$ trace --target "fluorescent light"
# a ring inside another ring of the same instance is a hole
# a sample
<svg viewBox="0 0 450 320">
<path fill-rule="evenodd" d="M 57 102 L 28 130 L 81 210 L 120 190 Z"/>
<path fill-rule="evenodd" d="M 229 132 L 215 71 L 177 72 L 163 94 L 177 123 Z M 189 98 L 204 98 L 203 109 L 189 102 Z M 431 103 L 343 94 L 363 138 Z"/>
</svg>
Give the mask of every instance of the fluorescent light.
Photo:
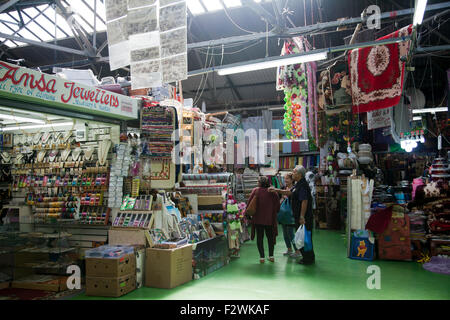
<svg viewBox="0 0 450 320">
<path fill-rule="evenodd" d="M 63 122 L 61 123 L 47 124 L 39 125 L 19 126 L 2 128 L 2 131 L 7 131 L 24 130 L 31 129 L 50 128 L 66 126 L 72 126 L 73 124 L 73 122 Z"/>
<path fill-rule="evenodd" d="M 413 20 L 413 24 L 414 26 L 422 24 L 423 19 L 427 3 L 427 0 L 416 0 L 415 3 L 415 8 Z"/>
<path fill-rule="evenodd" d="M 327 59 L 327 51 L 311 54 L 298 56 L 289 58 L 284 58 L 254 63 L 219 69 L 218 72 L 219 75 L 225 75 L 244 72 L 252 71 L 270 68 L 282 66 L 308 62 L 322 60 Z"/>
<path fill-rule="evenodd" d="M 426 113 L 444 112 L 446 112 L 448 111 L 448 107 L 437 107 L 435 108 L 431 108 L 417 109 L 413 109 L 412 112 L 413 114 Z"/>
<path fill-rule="evenodd" d="M 20 122 L 18 121 L 24 122 L 28 122 L 41 124 L 45 124 L 45 121 L 43 120 L 36 119 L 23 117 L 10 115 L 2 114 L 0 114 L 0 119 L 14 120 L 15 121 Z"/>
<path fill-rule="evenodd" d="M 418 121 L 422 120 L 422 117 L 420 116 L 415 116 L 417 117 L 413 117 L 413 121 Z"/>
<path fill-rule="evenodd" d="M 187 0 L 187 3 L 188 7 L 192 14 L 200 14 L 205 13 L 205 11 L 199 0 Z"/>
<path fill-rule="evenodd" d="M 292 140 L 286 139 L 283 139 L 279 140 L 269 140 L 264 142 L 267 143 L 278 143 L 295 142 L 307 142 L 310 140 L 306 139 L 296 139 Z"/>
<path fill-rule="evenodd" d="M 219 0 L 206 0 L 208 1 L 204 1 L 203 3 L 208 11 L 208 12 L 213 11 L 219 10 L 223 9 L 223 7 L 220 2 Z"/>
</svg>

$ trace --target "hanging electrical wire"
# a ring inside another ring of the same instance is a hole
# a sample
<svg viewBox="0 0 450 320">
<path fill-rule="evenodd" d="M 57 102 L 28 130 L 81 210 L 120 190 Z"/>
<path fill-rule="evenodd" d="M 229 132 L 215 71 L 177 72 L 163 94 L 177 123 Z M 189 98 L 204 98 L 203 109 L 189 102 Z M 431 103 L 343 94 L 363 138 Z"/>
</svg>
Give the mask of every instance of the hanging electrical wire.
<svg viewBox="0 0 450 320">
<path fill-rule="evenodd" d="M 222 56 L 223 54 L 227 55 L 231 55 L 234 54 L 239 53 L 257 45 L 261 43 L 262 43 L 263 40 L 259 39 L 261 40 L 257 40 L 252 44 L 246 47 L 233 52 L 224 52 L 224 51 L 220 53 L 216 54 L 212 54 L 210 55 L 218 56 Z M 207 53 L 199 48 L 195 48 L 194 50 L 198 51 L 204 54 L 206 54 Z M 222 47 L 223 50 L 226 48 Z"/>
<path fill-rule="evenodd" d="M 196 94 L 194 98 L 194 102 L 195 101 L 197 97 L 204 80 L 207 75 L 203 74 L 200 81 L 199 87 L 197 89 Z M 204 68 L 206 68 L 207 64 L 208 64 L 208 60 L 210 47 L 208 47 L 208 50 L 206 55 Z"/>
<path fill-rule="evenodd" d="M 223 5 L 225 13 L 228 18 L 233 24 L 234 25 L 239 29 L 242 31 L 247 32 L 245 33 L 253 34 L 257 32 L 247 30 L 238 25 L 231 17 L 229 14 L 229 13 L 225 5 Z"/>
<path fill-rule="evenodd" d="M 207 83 L 209 73 L 207 73 L 201 77 L 204 79 L 203 83 L 203 85 L 201 81 L 199 88 L 198 87 L 196 95 L 194 98 L 193 105 L 196 105 L 199 101 L 201 98 Z M 208 66 L 208 55 L 207 55 L 204 68 L 206 69 L 207 67 L 210 68 L 212 64 L 214 57 L 211 53 L 211 57 Z M 201 87 L 203 86 L 202 90 L 201 90 L 200 94 L 198 94 L 200 87 Z M 213 51 L 214 54 L 214 49 L 212 49 Z M 208 50 L 209 52 L 209 47 Z"/>
</svg>

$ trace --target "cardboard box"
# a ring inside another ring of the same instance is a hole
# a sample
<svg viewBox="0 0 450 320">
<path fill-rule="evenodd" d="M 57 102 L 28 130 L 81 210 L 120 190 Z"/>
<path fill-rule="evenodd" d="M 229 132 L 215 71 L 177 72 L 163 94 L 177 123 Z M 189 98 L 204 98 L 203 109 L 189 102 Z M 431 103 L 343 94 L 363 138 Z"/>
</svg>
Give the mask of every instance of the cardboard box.
<svg viewBox="0 0 450 320">
<path fill-rule="evenodd" d="M 114 278 L 98 277 L 86 277 L 86 295 L 91 296 L 118 297 L 122 296 L 136 289 L 136 274 L 130 274 L 119 277 Z"/>
<path fill-rule="evenodd" d="M 120 277 L 131 274 L 136 275 L 136 258 L 134 253 L 125 255 L 121 258 L 114 259 L 100 258 L 86 258 L 86 277 L 94 277 L 115 278 Z"/>
<path fill-rule="evenodd" d="M 67 281 L 68 277 L 55 276 L 41 275 L 33 275 L 28 277 L 19 279 L 12 282 L 11 285 L 12 288 L 28 289 L 35 290 L 39 290 L 57 292 L 63 291 L 67 290 Z"/>
<path fill-rule="evenodd" d="M 108 241 L 109 245 L 139 245 L 146 246 L 147 242 L 145 234 L 145 230 L 139 229 L 132 229 L 128 230 L 125 228 L 119 228 L 115 227 L 108 231 Z"/>
<path fill-rule="evenodd" d="M 174 249 L 162 249 L 150 248 L 146 249 L 145 278 L 145 286 L 149 287 L 170 289 L 188 282 L 192 280 L 192 245 L 188 245 Z"/>
</svg>

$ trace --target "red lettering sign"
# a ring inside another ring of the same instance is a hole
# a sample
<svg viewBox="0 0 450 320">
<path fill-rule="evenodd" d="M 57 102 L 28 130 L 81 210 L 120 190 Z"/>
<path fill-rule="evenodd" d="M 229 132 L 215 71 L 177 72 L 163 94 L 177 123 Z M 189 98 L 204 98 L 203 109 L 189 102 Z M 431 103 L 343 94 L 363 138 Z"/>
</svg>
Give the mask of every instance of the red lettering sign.
<svg viewBox="0 0 450 320">
<path fill-rule="evenodd" d="M 55 85 L 56 81 L 53 79 L 47 82 L 43 73 L 39 79 L 40 80 L 35 80 L 34 75 L 26 72 L 22 73 L 19 79 L 16 78 L 16 74 L 20 67 L 18 66 L 12 66 L 0 61 L 0 67 L 7 69 L 4 75 L 0 78 L 0 82 L 4 81 L 9 80 L 15 85 L 21 85 L 25 87 L 29 87 L 31 89 L 37 88 L 39 91 L 43 92 L 45 91 L 51 93 L 56 93 Z"/>
<path fill-rule="evenodd" d="M 118 97 L 116 97 L 107 93 L 103 90 L 99 89 L 88 90 L 84 88 L 76 86 L 75 82 L 65 82 L 64 87 L 70 90 L 67 96 L 64 94 L 61 95 L 61 99 L 64 103 L 68 103 L 72 98 L 78 98 L 85 101 L 89 101 L 104 104 L 117 108 L 119 105 L 119 101 Z M 98 99 L 100 92 L 101 94 L 100 99 Z"/>
</svg>

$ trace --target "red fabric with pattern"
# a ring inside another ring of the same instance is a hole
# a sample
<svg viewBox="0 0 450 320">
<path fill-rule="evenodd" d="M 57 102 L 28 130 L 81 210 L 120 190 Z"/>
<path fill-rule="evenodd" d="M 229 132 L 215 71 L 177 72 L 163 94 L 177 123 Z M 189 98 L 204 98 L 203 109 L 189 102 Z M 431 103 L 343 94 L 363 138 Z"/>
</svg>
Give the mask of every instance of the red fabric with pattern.
<svg viewBox="0 0 450 320">
<path fill-rule="evenodd" d="M 410 41 L 405 41 L 400 43 L 388 44 L 351 50 L 348 57 L 353 105 L 353 113 L 359 113 L 396 106 L 400 101 L 403 85 L 405 63 L 400 60 L 400 56 L 406 56 L 410 45 Z M 376 40 L 383 40 L 391 38 L 397 38 L 410 35 L 412 31 L 412 25 L 411 25 Z"/>
</svg>

